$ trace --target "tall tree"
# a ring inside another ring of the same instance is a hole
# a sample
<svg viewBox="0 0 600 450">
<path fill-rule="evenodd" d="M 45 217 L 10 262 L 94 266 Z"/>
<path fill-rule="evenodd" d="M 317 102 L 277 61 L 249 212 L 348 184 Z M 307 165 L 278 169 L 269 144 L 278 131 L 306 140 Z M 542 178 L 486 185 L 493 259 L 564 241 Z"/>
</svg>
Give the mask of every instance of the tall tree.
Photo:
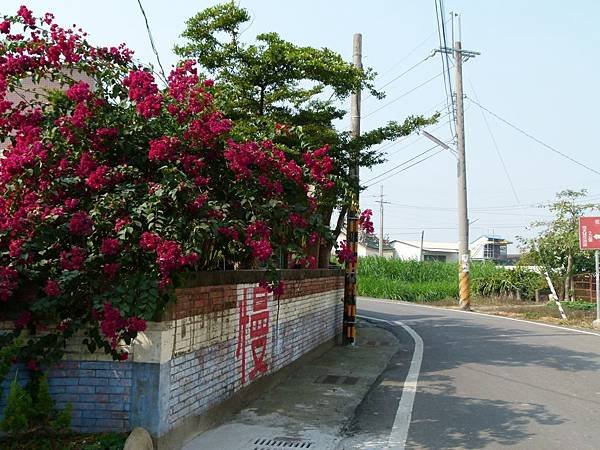
<svg viewBox="0 0 600 450">
<path fill-rule="evenodd" d="M 578 219 L 588 211 L 599 208 L 597 204 L 580 202 L 587 196 L 587 190 L 565 190 L 558 193 L 554 202 L 546 206 L 549 211 L 555 215 L 551 221 L 540 221 L 532 223 L 532 227 L 544 227 L 538 236 L 531 239 L 520 239 L 528 252 L 526 258 L 530 263 L 542 266 L 545 270 L 558 276 L 561 280 L 562 299 L 567 300 L 573 299 L 573 273 L 593 270 L 594 265 L 592 253 L 579 250 Z"/>
<path fill-rule="evenodd" d="M 336 207 L 340 210 L 339 218 L 330 235 L 321 240 L 320 248 L 313 249 L 313 254 L 320 255 L 320 267 L 327 266 L 332 245 L 340 233 L 353 187 L 349 183 L 349 168 L 357 160 L 360 167 L 371 167 L 384 161 L 384 155 L 373 149 L 377 144 L 408 135 L 418 128 L 436 122 L 438 115 L 429 118 L 410 116 L 402 123 L 391 121 L 384 126 L 367 132 L 357 139 L 352 139 L 349 131 L 338 131 L 333 124 L 346 116 L 346 109 L 339 106 L 354 91 L 361 89 L 380 99 L 385 96 L 373 88 L 375 73 L 372 69 L 359 70 L 330 49 L 298 46 L 281 38 L 277 33 L 258 34 L 254 43 L 245 43 L 239 40 L 243 27 L 250 19 L 249 12 L 231 2 L 204 9 L 188 20 L 182 36 L 186 42 L 175 47 L 175 52 L 182 57 L 193 58 L 214 78 L 221 93 L 219 108 L 235 121 L 234 135 L 240 138 L 255 137 L 262 132 L 284 126 L 298 131 L 294 133 L 265 133 L 264 137 L 290 148 L 317 148 L 329 144 L 329 154 L 334 158 L 336 185 L 326 196 L 319 199 L 319 211 L 325 221 L 330 220 Z"/>
</svg>

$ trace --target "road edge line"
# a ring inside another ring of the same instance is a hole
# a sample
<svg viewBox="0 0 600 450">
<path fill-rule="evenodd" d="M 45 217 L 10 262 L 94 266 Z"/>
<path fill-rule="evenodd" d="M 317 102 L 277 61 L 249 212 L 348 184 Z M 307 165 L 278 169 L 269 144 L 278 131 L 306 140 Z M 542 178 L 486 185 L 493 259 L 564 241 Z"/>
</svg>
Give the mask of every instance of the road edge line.
<svg viewBox="0 0 600 450">
<path fill-rule="evenodd" d="M 386 323 L 401 326 L 411 336 L 415 344 L 410 366 L 406 377 L 404 381 L 401 397 L 389 437 L 387 448 L 402 450 L 405 448 L 411 421 L 412 412 L 417 389 L 418 381 L 423 354 L 423 341 L 419 334 L 409 326 L 400 321 L 392 321 L 361 315 L 357 315 L 357 317 Z"/>
</svg>

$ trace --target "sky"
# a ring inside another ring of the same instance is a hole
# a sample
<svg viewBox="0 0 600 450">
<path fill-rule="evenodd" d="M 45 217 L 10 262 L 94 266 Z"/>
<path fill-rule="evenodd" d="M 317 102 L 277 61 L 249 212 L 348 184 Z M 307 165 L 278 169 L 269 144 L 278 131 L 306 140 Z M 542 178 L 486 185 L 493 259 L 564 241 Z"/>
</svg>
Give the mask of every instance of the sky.
<svg viewBox="0 0 600 450">
<path fill-rule="evenodd" d="M 546 210 L 534 206 L 551 201 L 563 189 L 587 189 L 590 201 L 600 201 L 600 175 L 577 164 L 529 138 L 478 107 L 472 100 L 558 151 L 600 173 L 597 107 L 600 103 L 597 75 L 599 68 L 600 29 L 595 22 L 600 13 L 600 1 L 582 0 L 568 3 L 556 0 L 505 0 L 501 2 L 466 0 L 445 0 L 449 46 L 451 38 L 450 11 L 460 13 L 462 48 L 482 53 L 464 63 L 465 123 L 468 199 L 471 241 L 484 234 L 496 234 L 516 243 L 516 237 L 536 234 L 527 225 L 550 217 Z M 390 120 L 403 121 L 406 116 L 442 112 L 440 122 L 426 129 L 443 141 L 452 140 L 440 54 L 423 61 L 439 44 L 434 0 L 407 1 L 393 0 L 319 0 L 239 0 L 239 4 L 249 10 L 253 19 L 241 37 L 250 42 L 258 33 L 275 31 L 294 44 L 330 48 L 351 62 L 353 33 L 363 34 L 363 63 L 379 73 L 374 85 L 384 87 L 387 97 L 382 101 L 363 95 L 361 130 L 374 129 Z M 388 153 L 387 162 L 370 170 L 361 170 L 361 182 L 369 186 L 361 195 L 361 209 L 372 208 L 377 232 L 380 220 L 378 198 L 383 185 L 384 203 L 384 235 L 391 239 L 418 240 L 423 230 L 427 241 L 457 241 L 457 214 L 456 159 L 452 153 L 435 149 L 411 160 L 435 144 L 416 134 L 381 148 Z M 90 34 L 91 42 L 108 46 L 125 42 L 141 62 L 156 63 L 137 0 L 78 1 L 74 0 L 1 0 L 0 13 L 12 14 L 24 3 L 38 15 L 48 11 L 63 25 L 77 24 Z M 166 70 L 178 60 L 171 50 L 185 27 L 185 20 L 216 1 L 142 0 L 161 61 Z M 349 119 L 339 125 L 343 130 L 349 127 Z M 399 165 L 395 171 L 376 177 Z M 431 158 L 407 168 L 427 156 Z M 450 73 L 454 88 L 454 69 Z M 454 21 L 455 37 L 459 26 Z M 508 252 L 518 251 L 513 244 Z"/>
</svg>

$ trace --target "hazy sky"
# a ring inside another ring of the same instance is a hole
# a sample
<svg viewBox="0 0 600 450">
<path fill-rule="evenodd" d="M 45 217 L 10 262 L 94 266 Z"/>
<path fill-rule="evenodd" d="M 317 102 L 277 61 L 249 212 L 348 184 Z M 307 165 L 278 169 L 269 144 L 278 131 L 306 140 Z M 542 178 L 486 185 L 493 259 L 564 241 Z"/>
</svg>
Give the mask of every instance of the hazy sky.
<svg viewBox="0 0 600 450">
<path fill-rule="evenodd" d="M 600 172 L 597 107 L 600 102 L 597 77 L 600 30 L 595 22 L 600 14 L 600 1 L 519 0 L 489 1 L 446 0 L 445 8 L 462 14 L 462 48 L 479 51 L 481 55 L 464 63 L 465 94 L 542 141 Z M 363 65 L 373 67 L 380 75 L 375 84 L 382 86 L 423 59 L 439 44 L 434 0 L 404 1 L 324 0 L 240 0 L 240 4 L 249 10 L 254 20 L 242 37 L 251 39 L 260 32 L 275 31 L 296 44 L 330 48 L 351 61 L 353 32 L 363 33 Z M 550 201 L 559 190 L 587 188 L 591 199 L 600 201 L 600 176 L 555 154 L 489 115 L 485 116 L 497 144 L 495 148 L 480 108 L 466 100 L 466 141 L 471 240 L 482 234 L 495 233 L 512 240 L 519 235 L 530 235 L 525 226 L 548 215 L 542 210 L 526 206 Z M 394 239 L 418 239 L 424 229 L 426 240 L 457 241 L 455 156 L 445 151 L 415 166 L 382 181 L 374 180 L 361 199 L 362 208 L 372 207 L 377 231 L 380 212 L 375 197 L 383 184 L 385 196 L 384 233 Z M 14 1 L 1 0 L 0 12 L 13 14 L 23 2 L 36 13 L 53 12 L 60 24 L 81 26 L 91 34 L 91 41 L 102 45 L 126 42 L 142 62 L 155 62 L 136 0 L 75 1 L 59 0 Z M 402 95 L 442 72 L 441 56 L 436 55 L 385 87 L 387 99 L 364 98 L 362 130 L 374 128 L 389 120 L 402 120 L 408 115 L 439 111 L 445 114 L 445 93 L 442 75 L 406 95 Z M 160 56 L 166 69 L 177 60 L 171 49 L 184 28 L 184 20 L 215 1 L 143 0 Z M 372 170 L 360 172 L 364 182 L 434 146 L 430 141 L 414 135 L 386 148 L 390 161 Z M 442 140 L 451 139 L 447 116 L 428 130 Z M 503 168 L 502 159 L 514 187 L 514 191 Z"/>
</svg>

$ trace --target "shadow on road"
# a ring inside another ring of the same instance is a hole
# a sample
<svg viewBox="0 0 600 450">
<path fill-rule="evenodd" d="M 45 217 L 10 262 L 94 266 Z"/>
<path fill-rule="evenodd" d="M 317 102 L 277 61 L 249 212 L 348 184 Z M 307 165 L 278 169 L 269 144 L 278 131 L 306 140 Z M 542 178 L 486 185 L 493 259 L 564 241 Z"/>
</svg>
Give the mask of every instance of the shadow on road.
<svg viewBox="0 0 600 450">
<path fill-rule="evenodd" d="M 572 392 L 572 386 L 563 385 L 560 380 L 573 380 L 586 373 L 594 380 L 600 367 L 600 356 L 593 346 L 598 344 L 598 339 L 559 330 L 537 332 L 524 329 L 516 324 L 494 324 L 484 321 L 477 323 L 471 317 L 459 318 L 440 315 L 415 315 L 398 316 L 402 321 L 417 331 L 424 340 L 424 356 L 407 444 L 408 448 L 442 449 L 447 448 L 477 448 L 505 446 L 536 448 L 533 444 L 546 437 L 540 435 L 540 426 L 556 426 L 575 420 L 561 413 L 560 403 L 566 401 L 596 409 L 600 403 L 592 397 Z M 371 425 L 366 417 L 378 407 L 366 399 L 353 424 L 353 432 L 368 432 Z M 412 338 L 396 327 L 396 336 L 411 350 L 400 356 L 402 363 L 394 362 L 396 374 L 402 366 L 407 370 L 413 350 Z M 372 390 L 377 399 L 387 398 L 387 410 L 392 410 L 400 398 L 382 388 Z M 375 433 L 381 440 L 391 429 L 391 421 L 383 417 Z M 469 380 L 485 380 L 485 386 L 490 386 L 489 392 L 481 388 L 471 391 L 462 376 Z M 514 378 L 515 373 L 528 374 L 522 379 Z M 528 401 L 532 392 L 537 401 Z M 600 390 L 600 382 L 593 382 L 599 386 L 590 388 Z M 504 396 L 503 389 L 511 391 Z M 557 427 L 552 433 L 565 428 Z"/>
</svg>

